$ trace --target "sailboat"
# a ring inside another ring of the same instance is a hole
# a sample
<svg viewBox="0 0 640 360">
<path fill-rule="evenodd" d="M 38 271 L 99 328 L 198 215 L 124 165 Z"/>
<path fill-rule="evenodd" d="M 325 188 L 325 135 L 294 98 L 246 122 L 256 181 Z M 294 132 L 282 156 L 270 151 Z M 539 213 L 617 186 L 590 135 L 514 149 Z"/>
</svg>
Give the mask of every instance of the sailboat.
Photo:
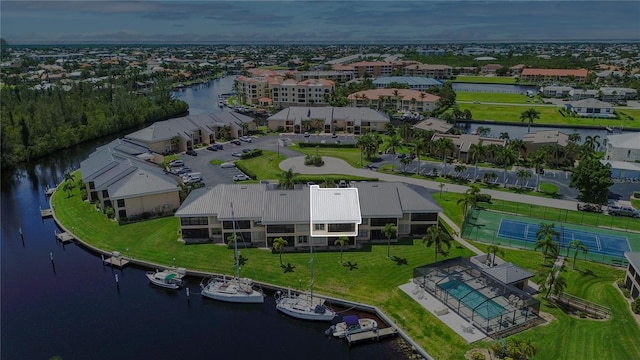
<svg viewBox="0 0 640 360">
<path fill-rule="evenodd" d="M 264 303 L 264 294 L 260 291 L 254 288 L 251 279 L 240 277 L 240 258 L 238 252 L 234 213 L 233 210 L 233 204 L 231 204 L 232 217 L 235 264 L 237 273 L 235 278 L 228 278 L 224 276 L 210 280 L 206 285 L 201 284 L 201 294 L 206 297 L 221 301 L 240 303 Z"/>
<path fill-rule="evenodd" d="M 336 312 L 324 305 L 324 301 L 320 299 L 314 299 L 313 294 L 314 275 L 313 268 L 313 244 L 311 239 L 310 254 L 310 292 L 303 294 L 293 294 L 290 289 L 283 295 L 279 290 L 276 295 L 276 309 L 288 315 L 299 319 L 317 321 L 331 321 L 336 316 Z"/>
</svg>

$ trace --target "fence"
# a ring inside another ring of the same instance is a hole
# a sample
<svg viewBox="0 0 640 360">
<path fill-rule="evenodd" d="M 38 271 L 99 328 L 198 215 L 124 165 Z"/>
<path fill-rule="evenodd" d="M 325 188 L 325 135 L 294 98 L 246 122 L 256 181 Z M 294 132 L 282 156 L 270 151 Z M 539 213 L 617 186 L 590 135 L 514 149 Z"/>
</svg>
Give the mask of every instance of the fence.
<svg viewBox="0 0 640 360">
<path fill-rule="evenodd" d="M 594 317 L 602 319 L 607 319 L 610 317 L 611 311 L 609 308 L 593 303 L 578 297 L 567 294 L 561 294 L 559 295 L 550 295 L 551 299 L 558 303 L 566 305 L 588 314 Z"/>
</svg>

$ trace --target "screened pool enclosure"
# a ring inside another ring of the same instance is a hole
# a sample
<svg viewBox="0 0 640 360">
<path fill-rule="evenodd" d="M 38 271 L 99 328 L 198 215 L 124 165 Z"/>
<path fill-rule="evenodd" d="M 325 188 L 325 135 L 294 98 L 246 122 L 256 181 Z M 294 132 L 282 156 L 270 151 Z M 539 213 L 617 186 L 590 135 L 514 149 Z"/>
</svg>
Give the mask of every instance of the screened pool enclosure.
<svg viewBox="0 0 640 360">
<path fill-rule="evenodd" d="M 413 282 L 444 303 L 455 312 L 490 336 L 507 331 L 514 331 L 518 328 L 526 328 L 528 324 L 539 319 L 540 302 L 528 293 L 513 286 L 504 284 L 496 278 L 484 272 L 483 268 L 461 257 L 456 257 L 414 269 Z"/>
</svg>

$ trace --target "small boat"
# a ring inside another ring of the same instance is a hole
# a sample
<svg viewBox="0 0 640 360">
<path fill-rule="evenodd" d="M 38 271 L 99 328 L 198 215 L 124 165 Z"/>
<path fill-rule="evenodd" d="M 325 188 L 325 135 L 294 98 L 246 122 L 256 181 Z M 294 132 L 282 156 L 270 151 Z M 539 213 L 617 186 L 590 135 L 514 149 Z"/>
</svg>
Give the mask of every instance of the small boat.
<svg viewBox="0 0 640 360">
<path fill-rule="evenodd" d="M 235 229 L 235 218 L 233 208 L 233 204 L 231 204 L 231 209 L 233 229 L 234 254 L 236 271 L 236 277 L 227 279 L 225 275 L 224 277 L 212 279 L 206 284 L 201 284 L 201 294 L 206 297 L 216 300 L 237 303 L 264 303 L 264 292 L 254 288 L 251 280 L 247 278 L 240 278 L 240 257 L 238 252 L 237 239 Z"/>
<path fill-rule="evenodd" d="M 176 289 L 180 288 L 183 284 L 182 278 L 184 275 L 184 271 L 177 270 L 179 271 L 167 270 L 160 271 L 156 270 L 155 272 L 151 271 L 146 272 L 146 276 L 152 284 L 163 288 L 172 289 Z"/>
<path fill-rule="evenodd" d="M 343 317 L 343 321 L 334 325 L 333 325 L 325 332 L 334 336 L 334 337 L 343 338 L 349 335 L 369 331 L 375 330 L 379 327 L 377 323 L 374 319 L 366 318 L 360 318 L 355 315 L 348 315 Z"/>
</svg>

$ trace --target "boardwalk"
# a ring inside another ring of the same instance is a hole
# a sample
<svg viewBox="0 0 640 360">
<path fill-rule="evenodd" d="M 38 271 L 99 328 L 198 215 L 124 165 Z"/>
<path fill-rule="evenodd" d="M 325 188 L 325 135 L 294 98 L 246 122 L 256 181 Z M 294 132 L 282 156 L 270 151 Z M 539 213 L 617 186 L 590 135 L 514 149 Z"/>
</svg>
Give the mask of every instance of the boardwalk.
<svg viewBox="0 0 640 360">
<path fill-rule="evenodd" d="M 352 334 L 345 337 L 350 346 L 351 345 L 359 342 L 373 340 L 377 340 L 389 337 L 396 336 L 398 333 L 397 329 L 393 327 L 390 327 L 382 329 L 378 329 L 360 333 Z"/>
</svg>

